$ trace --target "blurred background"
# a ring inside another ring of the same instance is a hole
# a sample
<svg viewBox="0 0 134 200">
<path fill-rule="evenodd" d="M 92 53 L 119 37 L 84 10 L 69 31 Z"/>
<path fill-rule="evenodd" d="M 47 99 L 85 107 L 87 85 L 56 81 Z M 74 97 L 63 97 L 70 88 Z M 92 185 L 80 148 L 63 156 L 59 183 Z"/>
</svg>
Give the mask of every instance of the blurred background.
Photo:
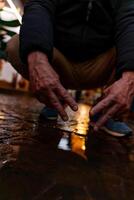
<svg viewBox="0 0 134 200">
<path fill-rule="evenodd" d="M 8 61 L 7 63 L 5 50 L 7 42 L 12 38 L 12 36 L 19 32 L 21 20 L 21 17 L 23 13 L 23 7 L 24 1 L 18 0 L 0 0 L 0 88 L 12 89 L 28 91 L 29 87 L 29 83 L 19 74 L 16 72 L 9 62 Z"/>
</svg>

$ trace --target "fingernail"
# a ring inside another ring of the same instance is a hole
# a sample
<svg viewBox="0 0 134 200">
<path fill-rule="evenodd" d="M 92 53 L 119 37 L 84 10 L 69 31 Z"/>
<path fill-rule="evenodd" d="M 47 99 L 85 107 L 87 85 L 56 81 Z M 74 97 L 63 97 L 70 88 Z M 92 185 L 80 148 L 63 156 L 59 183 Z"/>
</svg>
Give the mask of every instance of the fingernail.
<svg viewBox="0 0 134 200">
<path fill-rule="evenodd" d="M 63 119 L 64 121 L 68 121 L 68 117 L 66 116 L 64 116 Z"/>
<path fill-rule="evenodd" d="M 74 106 L 73 109 L 75 111 L 79 110 L 78 109 L 78 106 Z"/>
</svg>

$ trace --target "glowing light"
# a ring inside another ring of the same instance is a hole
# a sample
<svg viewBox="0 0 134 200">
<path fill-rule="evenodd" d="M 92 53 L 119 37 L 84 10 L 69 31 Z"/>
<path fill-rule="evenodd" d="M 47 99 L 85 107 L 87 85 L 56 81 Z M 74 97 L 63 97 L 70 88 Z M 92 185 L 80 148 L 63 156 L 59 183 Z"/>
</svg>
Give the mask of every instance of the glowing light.
<svg viewBox="0 0 134 200">
<path fill-rule="evenodd" d="M 71 146 L 72 152 L 76 152 L 74 153 L 81 155 L 85 160 L 86 158 L 85 153 L 84 153 L 86 149 L 85 140 L 87 139 L 85 137 L 81 137 L 77 135 L 73 134 L 71 134 Z"/>
<path fill-rule="evenodd" d="M 4 113 L 0 111 L 0 120 L 4 120 L 5 118 L 5 114 Z"/>
<path fill-rule="evenodd" d="M 88 127 L 89 129 L 89 112 L 91 108 L 87 105 L 83 104 L 80 104 L 79 106 L 79 110 L 77 114 L 76 112 L 76 119 L 78 123 L 76 125 L 74 129 L 74 132 L 78 132 L 76 133 L 83 135 L 87 135 Z"/>
<path fill-rule="evenodd" d="M 85 143 L 82 147 L 82 150 L 85 151 L 86 149 Z"/>
</svg>

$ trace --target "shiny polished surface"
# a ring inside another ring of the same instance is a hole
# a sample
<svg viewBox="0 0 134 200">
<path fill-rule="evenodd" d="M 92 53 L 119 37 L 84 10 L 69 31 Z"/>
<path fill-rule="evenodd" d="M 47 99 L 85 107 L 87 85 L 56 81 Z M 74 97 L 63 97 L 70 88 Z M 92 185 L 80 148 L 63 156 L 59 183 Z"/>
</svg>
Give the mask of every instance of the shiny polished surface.
<svg viewBox="0 0 134 200">
<path fill-rule="evenodd" d="M 68 110 L 70 117 L 69 122 L 62 122 L 59 117 L 58 122 L 47 122 L 39 118 L 39 113 L 43 106 L 40 104 L 33 98 L 23 94 L 16 94 L 9 92 L 10 93 L 0 94 L 0 200 L 120 200 L 134 200 L 134 136 L 118 139 L 110 136 L 102 132 L 94 133 L 92 129 L 89 128 L 89 114 L 90 107 L 81 103 L 79 106 L 79 110 L 76 114 Z"/>
</svg>

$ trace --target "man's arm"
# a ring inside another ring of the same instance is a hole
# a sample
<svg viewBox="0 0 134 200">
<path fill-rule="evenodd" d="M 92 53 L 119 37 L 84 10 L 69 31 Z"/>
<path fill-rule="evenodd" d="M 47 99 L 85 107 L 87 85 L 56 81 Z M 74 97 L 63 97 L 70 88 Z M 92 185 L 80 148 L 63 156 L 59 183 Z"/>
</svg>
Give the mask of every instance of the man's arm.
<svg viewBox="0 0 134 200">
<path fill-rule="evenodd" d="M 120 114 L 130 109 L 133 100 L 134 94 L 134 0 L 118 0 L 114 1 L 112 0 L 112 1 L 117 3 L 115 7 L 115 44 L 117 52 L 117 56 L 116 75 L 117 81 L 112 84 L 112 85 L 105 90 L 104 91 L 104 96 L 102 100 L 95 106 L 93 108 L 91 111 L 91 115 L 94 115 L 98 113 L 102 113 L 102 115 L 98 121 L 97 121 L 94 129 L 97 130 L 106 123 L 109 118 L 115 117 Z"/>
<path fill-rule="evenodd" d="M 104 96 L 102 100 L 95 106 L 93 108 L 91 111 L 91 115 L 95 115 L 95 114 L 99 113 L 103 114 L 101 116 L 96 123 L 94 128 L 96 131 L 102 127 L 107 121 L 107 120 L 111 118 L 120 116 L 122 113 L 127 112 L 130 108 L 131 107 L 134 95 L 134 72 L 123 72 L 122 77 L 118 80 L 115 82 L 109 87 L 104 90 Z"/>
<path fill-rule="evenodd" d="M 50 61 L 52 57 L 53 47 L 53 31 L 54 17 L 57 1 L 58 0 L 29 0 L 26 4 L 24 9 L 24 13 L 23 20 L 20 32 L 20 55 L 23 62 L 27 63 L 27 57 L 29 53 L 37 50 L 38 51 L 44 52 L 48 56 L 49 60 Z"/>
<path fill-rule="evenodd" d="M 25 7 L 24 15 L 20 35 L 20 54 L 23 62 L 27 64 L 29 72 L 30 85 L 33 92 L 39 101 L 50 107 L 57 109 L 57 110 L 64 121 L 68 120 L 67 114 L 65 110 L 65 105 L 69 106 L 75 111 L 78 109 L 77 104 L 60 82 L 60 78 L 51 65 L 51 61 L 53 48 L 53 29 L 54 17 L 56 6 L 56 0 L 29 0 Z"/>
<path fill-rule="evenodd" d="M 48 61 L 47 55 L 46 55 L 43 53 L 36 51 L 37 52 L 30 53 L 28 57 L 29 74 L 30 80 L 30 85 L 32 90 L 36 96 L 39 101 L 43 103 L 49 107 L 57 109 L 61 117 L 65 122 L 66 120 L 67 122 L 68 118 L 67 114 L 65 110 L 65 105 L 69 105 L 72 110 L 77 111 L 78 108 L 76 103 L 65 88 L 64 88 L 60 82 L 58 74 L 56 73 Z"/>
</svg>

